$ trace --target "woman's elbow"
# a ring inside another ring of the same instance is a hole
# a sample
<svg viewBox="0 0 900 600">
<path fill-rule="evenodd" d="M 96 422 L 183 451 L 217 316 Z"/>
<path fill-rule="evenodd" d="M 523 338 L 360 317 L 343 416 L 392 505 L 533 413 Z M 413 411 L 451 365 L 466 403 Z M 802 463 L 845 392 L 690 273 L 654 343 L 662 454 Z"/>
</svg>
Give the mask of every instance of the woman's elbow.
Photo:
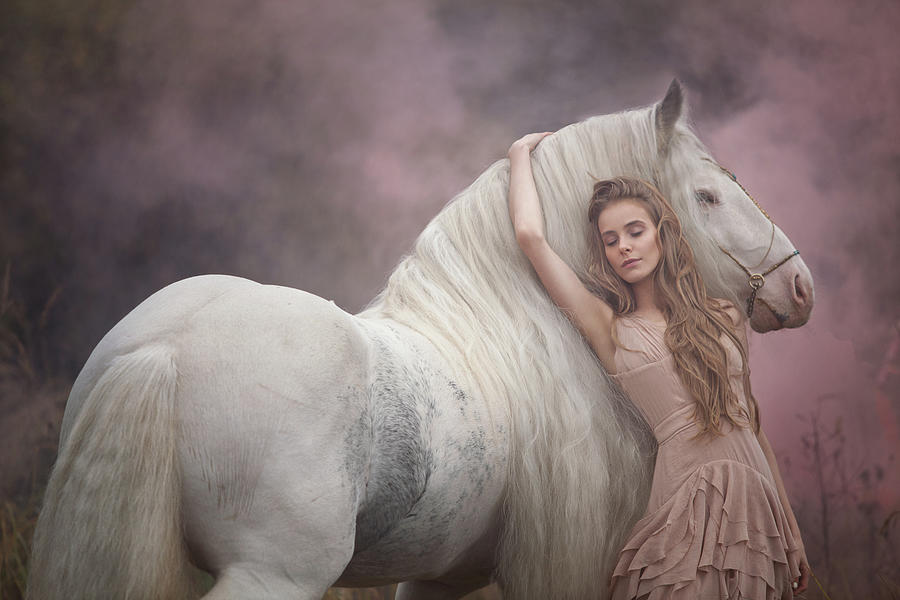
<svg viewBox="0 0 900 600">
<path fill-rule="evenodd" d="M 515 233 L 517 242 L 522 249 L 526 251 L 535 247 L 544 242 L 544 237 L 542 232 L 539 229 L 523 227 L 524 228 L 516 228 Z"/>
</svg>

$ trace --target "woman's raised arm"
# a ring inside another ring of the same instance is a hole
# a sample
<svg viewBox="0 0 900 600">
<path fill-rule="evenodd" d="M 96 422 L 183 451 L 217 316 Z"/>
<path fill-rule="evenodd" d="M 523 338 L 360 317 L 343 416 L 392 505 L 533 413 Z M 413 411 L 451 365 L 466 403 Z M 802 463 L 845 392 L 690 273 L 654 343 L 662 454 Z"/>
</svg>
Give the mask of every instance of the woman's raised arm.
<svg viewBox="0 0 900 600">
<path fill-rule="evenodd" d="M 553 300 L 587 339 L 603 365 L 610 372 L 614 371 L 613 357 L 615 349 L 611 337 L 612 308 L 606 303 L 587 289 L 572 269 L 551 249 L 544 236 L 544 221 L 532 173 L 530 153 L 543 138 L 551 133 L 546 132 L 529 134 L 511 144 L 508 155 L 510 162 L 509 209 L 518 244 L 529 259 L 544 286 Z"/>
</svg>

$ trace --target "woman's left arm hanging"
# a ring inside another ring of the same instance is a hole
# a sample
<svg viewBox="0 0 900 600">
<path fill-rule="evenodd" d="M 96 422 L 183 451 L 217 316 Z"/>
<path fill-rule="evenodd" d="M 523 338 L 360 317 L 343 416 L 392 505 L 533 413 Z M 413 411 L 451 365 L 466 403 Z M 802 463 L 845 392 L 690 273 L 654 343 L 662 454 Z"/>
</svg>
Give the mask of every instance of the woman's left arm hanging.
<svg viewBox="0 0 900 600">
<path fill-rule="evenodd" d="M 761 426 L 757 438 L 769 465 L 776 484 L 778 494 L 788 520 L 788 524 L 793 535 L 800 545 L 801 558 L 800 563 L 800 578 L 795 593 L 800 593 L 806 589 L 809 575 L 808 561 L 797 521 L 790 504 L 778 466 L 775 454 Z"/>
</svg>

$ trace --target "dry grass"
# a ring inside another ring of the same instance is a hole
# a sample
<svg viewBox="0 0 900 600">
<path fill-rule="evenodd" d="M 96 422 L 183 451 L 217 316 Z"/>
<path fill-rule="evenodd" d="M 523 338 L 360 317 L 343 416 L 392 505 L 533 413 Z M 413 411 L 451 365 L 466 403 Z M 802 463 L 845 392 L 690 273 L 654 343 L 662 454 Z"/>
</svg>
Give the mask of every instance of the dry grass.
<svg viewBox="0 0 900 600">
<path fill-rule="evenodd" d="M 5 502 L 0 513 L 0 600 L 12 600 L 23 598 L 27 577 L 27 563 L 30 552 L 30 543 L 37 517 L 38 503 L 33 499 L 20 505 L 15 504 L 9 501 Z"/>
</svg>

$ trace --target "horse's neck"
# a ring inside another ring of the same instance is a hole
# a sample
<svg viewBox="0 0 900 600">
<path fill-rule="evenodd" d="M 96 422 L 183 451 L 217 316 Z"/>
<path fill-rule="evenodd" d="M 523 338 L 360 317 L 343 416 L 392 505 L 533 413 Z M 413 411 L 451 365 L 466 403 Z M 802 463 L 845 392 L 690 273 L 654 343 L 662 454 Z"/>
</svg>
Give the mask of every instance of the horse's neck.
<svg viewBox="0 0 900 600">
<path fill-rule="evenodd" d="M 535 181 L 543 195 L 547 235 L 563 259 L 580 271 L 583 267 L 589 235 L 586 213 L 592 186 L 591 176 L 601 179 L 619 175 L 628 175 L 653 179 L 656 156 L 654 135 L 646 109 L 596 118 L 573 126 L 571 131 L 562 130 L 558 141 L 548 137 L 545 155 L 539 147 L 534 164 Z M 508 162 L 499 160 L 484 172 L 428 225 L 417 242 L 415 252 L 400 264 L 387 287 L 366 312 L 379 312 L 386 298 L 392 297 L 394 309 L 405 303 L 396 292 L 396 284 L 402 287 L 409 283 L 419 288 L 426 284 L 417 277 L 407 277 L 405 271 L 417 271 L 416 263 L 420 261 L 425 265 L 423 273 L 434 274 L 438 269 L 447 277 L 442 285 L 469 269 L 487 269 L 491 272 L 481 274 L 493 278 L 489 291 L 511 296 L 522 292 L 521 286 L 514 281 L 529 277 L 529 266 L 515 247 L 506 204 L 508 183 Z M 443 254 L 451 251 L 461 256 L 446 261 L 453 266 L 449 271 L 439 266 L 447 259 Z M 518 291 L 505 294 L 494 288 L 511 285 Z M 521 277 L 506 277 L 510 271 L 520 271 Z M 426 293 L 418 298 L 427 303 Z"/>
<path fill-rule="evenodd" d="M 543 208 L 547 238 L 558 254 L 577 271 L 583 271 L 588 257 L 587 249 L 591 238 L 590 225 L 586 218 L 593 186 L 596 181 L 617 176 L 630 176 L 652 181 L 657 179 L 655 140 L 651 131 L 641 126 L 647 115 L 624 113 L 601 117 L 576 125 L 579 129 L 571 132 L 572 140 L 557 147 L 555 153 L 539 160 L 535 166 L 535 178 L 544 201 Z"/>
</svg>

